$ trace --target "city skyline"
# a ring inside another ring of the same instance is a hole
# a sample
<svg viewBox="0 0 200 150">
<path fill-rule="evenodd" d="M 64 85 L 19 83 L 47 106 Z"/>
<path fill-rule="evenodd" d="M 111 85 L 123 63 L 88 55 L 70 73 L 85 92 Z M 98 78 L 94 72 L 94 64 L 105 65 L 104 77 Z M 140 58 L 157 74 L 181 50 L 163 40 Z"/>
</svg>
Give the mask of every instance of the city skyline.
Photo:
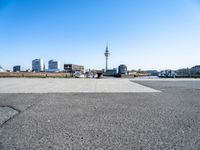
<svg viewBox="0 0 200 150">
<path fill-rule="evenodd" d="M 95 68 L 100 69 L 105 68 L 105 58 L 104 54 L 107 42 L 111 55 L 109 59 L 108 68 L 115 68 L 120 64 L 126 64 L 129 69 L 140 69 L 145 70 L 154 69 L 158 70 L 169 69 L 176 69 L 190 67 L 200 64 L 199 58 L 200 52 L 199 38 L 200 28 L 200 2 L 196 0 L 175 0 L 161 1 L 155 0 L 149 1 L 145 0 L 139 1 L 125 0 L 127 1 L 117 0 L 108 1 L 104 0 L 83 1 L 79 0 L 70 1 L 61 0 L 57 1 L 53 0 L 48 1 L 18 0 L 2 0 L 0 4 L 0 65 L 4 68 L 12 70 L 12 66 L 20 65 L 24 68 L 31 68 L 31 60 L 38 58 L 43 58 L 46 64 L 51 59 L 55 59 L 60 61 L 62 65 L 65 63 L 82 64 L 87 68 Z"/>
</svg>

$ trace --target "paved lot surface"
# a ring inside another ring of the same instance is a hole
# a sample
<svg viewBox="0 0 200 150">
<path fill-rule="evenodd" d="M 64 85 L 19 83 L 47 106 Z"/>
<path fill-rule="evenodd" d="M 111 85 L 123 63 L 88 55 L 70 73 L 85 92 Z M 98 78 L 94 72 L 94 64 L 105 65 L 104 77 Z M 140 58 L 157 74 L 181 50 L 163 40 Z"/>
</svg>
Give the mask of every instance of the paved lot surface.
<svg viewBox="0 0 200 150">
<path fill-rule="evenodd" d="M 132 82 L 132 84 L 129 80 L 125 79 L 56 79 L 51 79 L 53 78 L 47 79 L 42 79 L 14 78 L 0 78 L 0 93 L 73 93 L 105 93 L 117 93 L 126 92 L 130 93 L 135 92 L 160 92 L 150 88 L 146 87 Z"/>
<path fill-rule="evenodd" d="M 11 106 L 20 112 L 19 114 L 5 123 L 0 128 L 0 149 L 6 150 L 15 149 L 119 149 L 117 150 L 127 149 L 146 150 L 153 149 L 200 150 L 200 80 L 174 81 L 165 81 L 133 80 L 132 82 L 140 84 L 163 92 L 117 93 L 19 93 L 0 93 L 0 106 Z"/>
</svg>

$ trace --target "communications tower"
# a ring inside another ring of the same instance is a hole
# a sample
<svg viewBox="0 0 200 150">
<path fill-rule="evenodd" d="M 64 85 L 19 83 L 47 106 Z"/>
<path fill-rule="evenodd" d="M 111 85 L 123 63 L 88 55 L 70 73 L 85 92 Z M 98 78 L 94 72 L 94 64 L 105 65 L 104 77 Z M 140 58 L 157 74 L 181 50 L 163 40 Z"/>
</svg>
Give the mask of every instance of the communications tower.
<svg viewBox="0 0 200 150">
<path fill-rule="evenodd" d="M 108 50 L 108 43 L 106 46 L 106 50 L 104 54 L 106 58 L 106 68 L 105 72 L 107 72 L 108 66 L 108 58 L 110 55 L 109 51 Z"/>
</svg>

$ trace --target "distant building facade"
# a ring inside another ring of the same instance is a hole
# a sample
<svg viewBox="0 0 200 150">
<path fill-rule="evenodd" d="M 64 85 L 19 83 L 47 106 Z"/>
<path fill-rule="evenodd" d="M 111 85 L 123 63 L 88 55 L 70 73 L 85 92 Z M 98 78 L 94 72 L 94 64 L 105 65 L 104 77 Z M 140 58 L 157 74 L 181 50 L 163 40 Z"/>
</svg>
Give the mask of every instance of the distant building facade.
<svg viewBox="0 0 200 150">
<path fill-rule="evenodd" d="M 0 65 L 0 72 L 5 72 L 5 71 Z"/>
<path fill-rule="evenodd" d="M 184 77 L 189 77 L 191 75 L 190 71 L 192 71 L 188 68 L 182 68 L 180 69 L 179 69 L 175 72 L 177 72 L 177 76 Z"/>
<path fill-rule="evenodd" d="M 68 64 L 64 64 L 64 70 L 67 72 L 72 73 L 79 72 L 84 73 L 84 66 L 80 65 Z"/>
<path fill-rule="evenodd" d="M 13 72 L 20 72 L 21 70 L 21 66 L 19 65 L 17 65 L 13 67 Z"/>
<path fill-rule="evenodd" d="M 126 75 L 127 73 L 127 66 L 123 64 L 121 64 L 120 66 L 119 64 L 118 70 L 118 74 L 121 75 Z"/>
<path fill-rule="evenodd" d="M 60 62 L 52 59 L 53 60 L 49 60 L 48 63 L 48 71 L 51 72 L 59 72 L 60 70 Z"/>
<path fill-rule="evenodd" d="M 37 72 L 45 71 L 44 70 L 44 64 L 43 59 L 34 59 L 36 60 L 32 60 L 32 71 Z"/>
<path fill-rule="evenodd" d="M 191 74 L 195 74 L 199 75 L 200 73 L 200 65 L 197 65 L 193 67 L 190 69 Z"/>
<path fill-rule="evenodd" d="M 114 69 L 107 69 L 106 73 L 105 71 L 103 75 L 106 76 L 116 76 L 117 74 L 117 68 L 112 68 Z"/>
<path fill-rule="evenodd" d="M 144 71 L 147 72 L 149 76 L 158 76 L 159 72 L 156 70 L 148 70 Z"/>
</svg>

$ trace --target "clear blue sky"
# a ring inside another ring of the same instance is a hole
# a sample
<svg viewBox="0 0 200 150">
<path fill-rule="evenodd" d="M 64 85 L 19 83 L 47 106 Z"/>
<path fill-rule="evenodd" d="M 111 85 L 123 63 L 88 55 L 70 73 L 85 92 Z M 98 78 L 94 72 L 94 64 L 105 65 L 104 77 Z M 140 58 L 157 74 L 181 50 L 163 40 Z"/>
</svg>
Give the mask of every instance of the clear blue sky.
<svg viewBox="0 0 200 150">
<path fill-rule="evenodd" d="M 31 60 L 37 58 L 43 58 L 47 65 L 48 60 L 53 58 L 61 61 L 61 63 L 68 63 L 83 64 L 87 68 L 105 68 L 105 63 L 104 53 L 106 45 L 106 42 L 108 42 L 111 55 L 109 59 L 109 68 L 117 67 L 120 64 L 126 64 L 129 69 L 172 69 L 176 69 L 184 67 L 192 67 L 193 65 L 200 64 L 200 0 L 0 0 L 0 65 L 7 69 L 11 69 L 13 65 L 21 65 L 24 69 L 31 68 Z"/>
</svg>

